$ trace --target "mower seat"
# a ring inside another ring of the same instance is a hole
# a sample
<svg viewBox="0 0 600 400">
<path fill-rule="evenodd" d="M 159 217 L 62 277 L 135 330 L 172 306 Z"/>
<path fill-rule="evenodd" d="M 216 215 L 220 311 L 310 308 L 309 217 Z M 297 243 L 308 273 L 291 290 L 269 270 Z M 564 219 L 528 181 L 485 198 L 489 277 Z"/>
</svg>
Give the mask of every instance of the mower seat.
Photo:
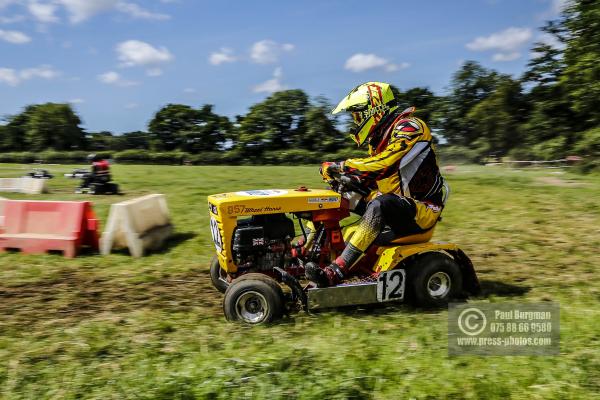
<svg viewBox="0 0 600 400">
<path fill-rule="evenodd" d="M 433 235 L 434 229 L 432 228 L 425 232 L 397 238 L 389 243 L 396 244 L 411 244 L 424 243 L 430 241 Z"/>
<path fill-rule="evenodd" d="M 423 243 L 430 241 L 433 235 L 435 226 L 428 230 L 421 233 L 404 236 L 397 237 L 391 229 L 387 228 L 382 231 L 380 235 L 376 238 L 375 244 L 379 246 L 404 245 Z"/>
</svg>

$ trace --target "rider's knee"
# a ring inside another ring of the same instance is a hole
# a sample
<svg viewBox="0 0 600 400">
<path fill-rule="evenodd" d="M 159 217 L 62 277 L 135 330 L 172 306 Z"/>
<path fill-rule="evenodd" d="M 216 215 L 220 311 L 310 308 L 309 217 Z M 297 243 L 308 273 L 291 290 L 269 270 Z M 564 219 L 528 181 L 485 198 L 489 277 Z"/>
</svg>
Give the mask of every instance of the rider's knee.
<svg viewBox="0 0 600 400">
<path fill-rule="evenodd" d="M 382 215 L 386 218 L 390 218 L 408 216 L 414 215 L 414 211 L 415 206 L 411 199 L 394 194 L 384 194 L 373 200 L 377 201 L 377 205 Z"/>
<path fill-rule="evenodd" d="M 383 196 L 379 196 L 368 203 L 367 207 L 366 214 L 370 214 L 380 216 L 382 216 L 383 212 L 382 209 L 384 208 L 380 199 Z"/>
</svg>

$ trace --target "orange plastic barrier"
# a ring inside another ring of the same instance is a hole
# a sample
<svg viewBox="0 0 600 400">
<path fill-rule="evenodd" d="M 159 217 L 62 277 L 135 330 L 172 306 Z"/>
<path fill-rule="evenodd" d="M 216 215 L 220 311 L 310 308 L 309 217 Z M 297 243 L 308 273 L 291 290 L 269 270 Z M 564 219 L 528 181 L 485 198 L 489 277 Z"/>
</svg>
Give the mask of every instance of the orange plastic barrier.
<svg viewBox="0 0 600 400">
<path fill-rule="evenodd" d="M 4 206 L 6 199 L 2 197 L 0 197 L 0 233 L 2 233 L 4 228 Z"/>
<path fill-rule="evenodd" d="M 76 256 L 82 246 L 89 246 L 98 251 L 99 239 L 99 224 L 94 213 L 90 202 L 76 202 L 5 200 L 4 205 L 4 232 L 0 234 L 0 253 L 8 249 L 20 249 L 23 253 L 36 254 L 51 251 L 62 251 L 65 257 L 71 258 Z"/>
</svg>

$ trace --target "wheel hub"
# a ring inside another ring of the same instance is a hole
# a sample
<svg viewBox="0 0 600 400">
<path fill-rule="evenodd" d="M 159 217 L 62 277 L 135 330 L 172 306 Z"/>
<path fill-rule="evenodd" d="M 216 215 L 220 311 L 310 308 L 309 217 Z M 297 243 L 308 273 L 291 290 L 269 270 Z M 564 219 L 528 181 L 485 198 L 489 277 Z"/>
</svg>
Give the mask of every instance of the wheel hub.
<svg viewBox="0 0 600 400">
<path fill-rule="evenodd" d="M 268 305 L 266 299 L 261 293 L 254 291 L 248 291 L 240 296 L 236 302 L 235 307 L 239 318 L 250 323 L 258 323 L 265 319 L 268 312 Z"/>
<path fill-rule="evenodd" d="M 440 271 L 431 275 L 427 283 L 427 288 L 429 295 L 433 298 L 443 298 L 447 296 L 450 291 L 451 287 L 451 280 L 448 274 L 442 271 Z"/>
</svg>

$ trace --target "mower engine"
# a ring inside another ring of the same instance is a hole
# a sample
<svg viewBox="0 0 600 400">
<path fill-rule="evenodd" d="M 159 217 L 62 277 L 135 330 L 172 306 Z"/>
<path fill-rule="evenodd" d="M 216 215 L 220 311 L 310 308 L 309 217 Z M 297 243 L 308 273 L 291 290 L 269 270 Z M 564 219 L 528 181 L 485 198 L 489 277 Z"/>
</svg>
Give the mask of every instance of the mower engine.
<svg viewBox="0 0 600 400">
<path fill-rule="evenodd" d="M 276 267 L 284 267 L 286 257 L 291 253 L 291 242 L 295 235 L 294 222 L 284 214 L 271 214 L 269 215 L 255 215 L 250 218 L 239 221 L 233 235 L 232 253 L 235 262 L 241 270 L 249 269 L 263 271 L 271 270 Z"/>
</svg>

